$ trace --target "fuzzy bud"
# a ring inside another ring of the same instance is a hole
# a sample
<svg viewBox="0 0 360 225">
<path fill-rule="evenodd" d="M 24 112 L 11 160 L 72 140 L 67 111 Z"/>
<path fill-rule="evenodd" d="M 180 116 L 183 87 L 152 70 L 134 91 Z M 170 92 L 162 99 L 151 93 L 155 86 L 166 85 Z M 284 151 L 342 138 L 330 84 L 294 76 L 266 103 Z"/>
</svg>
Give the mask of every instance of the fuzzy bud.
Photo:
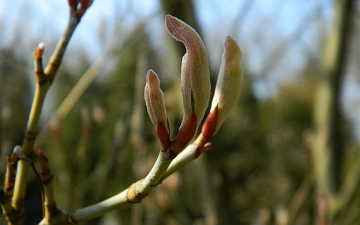
<svg viewBox="0 0 360 225">
<path fill-rule="evenodd" d="M 222 60 L 218 77 L 214 95 L 212 102 L 210 113 L 217 107 L 218 112 L 216 124 L 216 128 L 214 134 L 215 135 L 228 115 L 238 99 L 242 82 L 242 68 L 240 63 L 241 57 L 241 53 L 240 49 L 234 39 L 229 36 L 227 36 L 225 43 L 225 50 L 222 56 Z"/>
<path fill-rule="evenodd" d="M 170 15 L 166 15 L 165 21 L 168 32 L 173 38 L 181 42 L 185 45 L 187 52 L 182 58 L 181 71 L 181 83 L 184 112 L 184 116 L 179 132 L 191 118 L 194 112 L 196 116 L 196 122 L 194 134 L 195 134 L 196 130 L 202 119 L 207 108 L 210 96 L 210 79 L 208 65 L 208 56 L 204 45 L 200 37 L 194 29 L 184 22 Z"/>
<path fill-rule="evenodd" d="M 13 149 L 13 154 L 17 155 L 19 158 L 21 155 L 22 150 L 21 147 L 19 145 L 16 145 Z"/>
<path fill-rule="evenodd" d="M 148 113 L 151 120 L 157 131 L 157 134 L 163 148 L 167 147 L 167 146 L 170 141 L 169 132 L 170 134 L 170 129 L 168 119 L 164 102 L 164 96 L 162 91 L 160 88 L 160 81 L 157 75 L 153 70 L 149 70 L 146 77 L 146 81 L 144 97 Z"/>
</svg>

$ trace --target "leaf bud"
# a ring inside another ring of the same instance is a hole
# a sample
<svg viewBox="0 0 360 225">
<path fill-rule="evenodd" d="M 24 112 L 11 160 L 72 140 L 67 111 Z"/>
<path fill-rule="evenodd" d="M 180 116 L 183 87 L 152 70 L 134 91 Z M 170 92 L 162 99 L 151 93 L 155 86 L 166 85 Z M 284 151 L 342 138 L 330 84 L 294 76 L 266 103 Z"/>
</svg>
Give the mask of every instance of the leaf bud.
<svg viewBox="0 0 360 225">
<path fill-rule="evenodd" d="M 195 134 L 197 128 L 201 121 L 208 106 L 211 88 L 210 83 L 210 78 L 208 66 L 208 56 L 204 45 L 199 35 L 194 29 L 184 22 L 170 15 L 166 15 L 165 21 L 168 32 L 173 38 L 181 42 L 185 45 L 187 52 L 182 58 L 181 71 L 181 85 L 183 102 L 184 112 L 184 116 L 179 131 L 180 134 L 182 129 L 191 120 L 193 116 L 192 114 L 195 113 L 196 120 L 195 129 L 192 133 Z"/>
<path fill-rule="evenodd" d="M 160 81 L 157 75 L 153 70 L 149 70 L 146 77 L 146 82 L 144 96 L 147 109 L 150 118 L 157 131 L 157 135 L 163 148 L 166 148 L 170 141 L 170 135 L 169 137 L 170 129 L 168 119 L 164 102 L 164 96 L 162 91 L 160 88 Z"/>
<path fill-rule="evenodd" d="M 217 108 L 218 112 L 215 131 L 213 135 L 215 135 L 228 115 L 238 99 L 242 82 L 242 68 L 240 63 L 241 57 L 241 51 L 235 40 L 228 35 L 225 42 L 225 48 L 224 52 L 222 56 L 222 60 L 218 77 L 214 95 L 212 102 L 210 113 Z"/>
</svg>

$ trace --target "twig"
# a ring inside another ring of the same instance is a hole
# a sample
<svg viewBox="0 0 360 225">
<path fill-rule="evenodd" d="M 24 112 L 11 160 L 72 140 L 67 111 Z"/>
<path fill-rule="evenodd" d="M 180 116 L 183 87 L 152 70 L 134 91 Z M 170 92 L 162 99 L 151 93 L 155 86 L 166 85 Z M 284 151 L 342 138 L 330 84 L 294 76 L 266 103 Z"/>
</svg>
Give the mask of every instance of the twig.
<svg viewBox="0 0 360 225">
<path fill-rule="evenodd" d="M 49 88 L 50 87 L 63 58 L 65 51 L 71 37 L 83 14 L 90 5 L 81 5 L 79 9 L 75 8 L 71 9 L 69 21 L 67 27 L 58 43 L 57 47 L 54 51 L 47 67 L 43 71 L 42 61 L 42 57 L 44 50 L 44 45 L 41 43 L 33 54 L 35 67 L 36 87 L 33 101 L 22 147 L 22 154 L 23 158 L 29 158 L 34 151 L 34 144 L 38 129 L 38 123 L 45 97 Z M 21 160 L 18 164 L 15 186 L 12 204 L 15 209 L 18 211 L 21 216 L 24 209 L 24 202 L 26 189 L 30 168 L 29 164 Z M 21 224 L 21 220 L 19 217 L 17 224 Z M 79 15 L 79 10 L 81 11 L 81 15 Z"/>
<path fill-rule="evenodd" d="M 53 188 L 53 175 L 52 175 L 48 165 L 48 160 L 47 156 L 43 153 L 43 151 L 39 149 L 38 151 L 38 155 L 40 166 L 40 176 L 41 182 L 43 186 L 44 192 L 44 198 L 45 214 L 45 218 L 49 219 L 53 217 L 58 211 L 56 207 Z"/>
</svg>

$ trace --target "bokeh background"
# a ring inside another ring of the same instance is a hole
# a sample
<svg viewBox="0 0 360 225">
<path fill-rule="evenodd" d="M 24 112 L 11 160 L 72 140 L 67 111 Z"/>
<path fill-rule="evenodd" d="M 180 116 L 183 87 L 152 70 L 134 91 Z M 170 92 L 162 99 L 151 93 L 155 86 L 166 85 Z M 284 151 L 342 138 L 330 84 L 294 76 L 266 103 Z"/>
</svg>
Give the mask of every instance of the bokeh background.
<svg viewBox="0 0 360 225">
<path fill-rule="evenodd" d="M 152 69 L 159 74 L 174 137 L 182 117 L 180 82 L 180 62 L 185 50 L 183 45 L 170 38 L 165 29 L 163 16 L 170 14 L 182 19 L 196 29 L 202 38 L 208 51 L 213 88 L 219 69 L 225 36 L 230 35 L 241 45 L 244 80 L 239 101 L 213 141 L 214 147 L 199 159 L 171 176 L 139 205 L 115 211 L 85 224 L 253 224 L 322 224 L 323 219 L 335 224 L 360 224 L 359 154 L 360 128 L 360 89 L 359 0 L 309 0 L 302 1 L 256 0 L 181 0 L 96 0 L 83 18 L 70 43 L 59 72 L 45 102 L 36 147 L 42 148 L 48 156 L 55 181 L 57 206 L 64 210 L 72 210 L 92 204 L 116 194 L 147 174 L 156 159 L 159 148 L 154 129 L 146 112 L 143 94 L 147 69 Z M 68 1 L 47 1 L 1 0 L 0 8 L 0 182 L 4 182 L 5 158 L 16 144 L 21 146 L 34 90 L 32 53 L 40 42 L 45 42 L 45 64 L 48 60 L 68 20 Z M 26 224 L 36 224 L 41 220 L 40 187 L 34 175 L 28 186 Z M 4 216 L 0 216 L 0 224 L 6 224 Z"/>
</svg>

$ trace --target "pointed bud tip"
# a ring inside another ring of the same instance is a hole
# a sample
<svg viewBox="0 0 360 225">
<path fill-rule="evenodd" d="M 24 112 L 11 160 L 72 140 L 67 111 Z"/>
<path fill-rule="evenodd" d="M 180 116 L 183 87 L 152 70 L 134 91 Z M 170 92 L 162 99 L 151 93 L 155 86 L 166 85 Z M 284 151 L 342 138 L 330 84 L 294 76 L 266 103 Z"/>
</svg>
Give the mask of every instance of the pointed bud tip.
<svg viewBox="0 0 360 225">
<path fill-rule="evenodd" d="M 39 49 L 44 50 L 45 46 L 46 45 L 42 42 L 40 43 L 39 43 L 38 47 Z"/>
<path fill-rule="evenodd" d="M 189 48 L 194 48 L 192 47 L 198 48 L 200 43 L 200 45 L 202 45 L 201 38 L 193 28 L 183 21 L 175 17 L 170 15 L 166 15 L 165 18 L 165 24 L 169 34 L 176 40 L 177 40 L 185 44 L 186 47 L 189 51 Z"/>
<path fill-rule="evenodd" d="M 174 39 L 178 40 L 183 41 L 182 35 L 180 31 L 179 33 L 179 27 L 180 27 L 182 22 L 175 17 L 172 16 L 168 14 L 168 15 L 165 16 L 165 25 L 169 33 Z"/>
<path fill-rule="evenodd" d="M 171 16 L 173 15 L 168 14 L 166 15 L 165 16 L 165 21 L 168 22 L 171 20 L 175 18 L 176 17 Z"/>
<path fill-rule="evenodd" d="M 227 36 L 225 42 L 225 53 L 226 53 L 228 57 L 238 57 L 239 61 L 240 59 L 241 61 L 242 55 L 240 48 L 237 43 L 231 36 Z"/>
<path fill-rule="evenodd" d="M 43 54 L 45 46 L 45 45 L 43 42 L 39 44 L 37 48 L 33 53 L 34 58 L 37 59 L 37 60 L 41 58 Z"/>
<path fill-rule="evenodd" d="M 179 20 L 175 17 L 169 14 L 168 13 L 165 17 L 165 23 L 167 28 L 171 27 L 172 25 L 178 21 Z"/>
<path fill-rule="evenodd" d="M 19 158 L 21 156 L 21 152 L 22 150 L 20 146 L 18 145 L 16 146 L 15 146 L 13 150 L 13 154 L 16 154 Z"/>
<path fill-rule="evenodd" d="M 146 81 L 151 83 L 155 82 L 159 83 L 160 81 L 157 75 L 154 71 L 150 69 L 147 74 L 146 77 Z"/>
</svg>

